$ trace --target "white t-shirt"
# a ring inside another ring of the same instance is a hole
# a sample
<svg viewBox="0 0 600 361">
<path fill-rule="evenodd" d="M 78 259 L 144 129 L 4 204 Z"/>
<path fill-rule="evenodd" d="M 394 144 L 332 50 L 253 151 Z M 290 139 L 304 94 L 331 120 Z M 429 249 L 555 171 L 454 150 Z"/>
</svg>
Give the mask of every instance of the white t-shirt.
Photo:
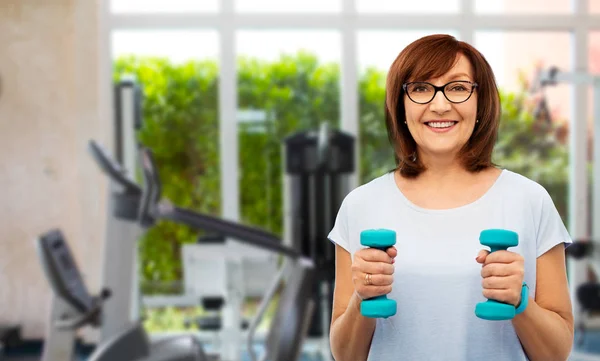
<svg viewBox="0 0 600 361">
<path fill-rule="evenodd" d="M 572 242 L 551 198 L 543 187 L 530 179 L 504 169 L 491 188 L 479 199 L 465 206 L 443 210 L 424 209 L 410 202 L 398 188 L 391 172 L 355 189 L 345 197 L 328 238 L 352 254 L 361 249 L 360 234 L 362 230 L 384 228 L 393 230 L 397 233 L 396 247 L 399 253 L 396 257 L 393 290 L 387 297 L 397 301 L 397 314 L 387 319 L 377 319 L 368 361 L 413 361 L 444 360 L 477 361 L 514 361 L 527 359 L 511 321 L 491 321 L 479 319 L 474 312 L 477 303 L 486 301 L 482 294 L 481 265 L 474 260 L 481 249 L 489 249 L 479 244 L 479 234 L 483 229 L 500 228 L 515 231 L 519 236 L 519 246 L 507 249 L 523 256 L 525 260 L 525 280 L 530 290 L 530 297 L 536 298 L 536 259 L 561 242 L 566 245 Z"/>
</svg>

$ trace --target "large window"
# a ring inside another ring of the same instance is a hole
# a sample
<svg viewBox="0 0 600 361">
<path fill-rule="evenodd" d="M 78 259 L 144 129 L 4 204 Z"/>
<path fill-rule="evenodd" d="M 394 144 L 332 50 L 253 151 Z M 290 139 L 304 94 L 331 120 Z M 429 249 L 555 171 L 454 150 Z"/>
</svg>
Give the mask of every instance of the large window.
<svg viewBox="0 0 600 361">
<path fill-rule="evenodd" d="M 576 6 L 579 0 L 452 0 L 418 1 L 356 0 L 110 0 L 107 16 L 113 55 L 115 81 L 125 74 L 134 74 L 145 89 L 145 128 L 138 134 L 141 141 L 155 149 L 165 184 L 165 195 L 180 204 L 284 235 L 281 145 L 286 135 L 315 128 L 324 121 L 357 137 L 358 146 L 356 186 L 367 182 L 395 166 L 385 127 L 384 110 L 385 79 L 390 65 L 405 45 L 425 34 L 450 33 L 477 46 L 488 59 L 497 78 L 503 101 L 502 127 L 496 157 L 499 164 L 537 180 L 548 188 L 574 238 L 585 236 L 588 212 L 574 202 L 580 195 L 587 168 L 573 159 L 587 156 L 587 149 L 581 147 L 590 132 L 576 131 L 586 115 L 591 128 L 591 97 L 584 97 L 590 89 L 562 83 L 535 93 L 530 86 L 537 69 L 553 66 L 569 71 L 586 68 L 600 74 L 600 0 L 583 1 L 590 6 Z M 197 234 L 181 227 L 160 225 L 150 230 L 140 252 L 143 285 L 181 280 L 180 244 L 194 241 Z"/>
</svg>

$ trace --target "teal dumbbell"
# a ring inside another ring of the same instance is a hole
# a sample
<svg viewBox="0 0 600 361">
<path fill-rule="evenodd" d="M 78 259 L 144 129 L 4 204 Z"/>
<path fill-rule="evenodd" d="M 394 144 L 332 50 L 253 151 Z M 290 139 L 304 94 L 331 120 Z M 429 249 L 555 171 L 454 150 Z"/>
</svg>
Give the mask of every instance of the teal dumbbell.
<svg viewBox="0 0 600 361">
<path fill-rule="evenodd" d="M 366 317 L 373 318 L 387 318 L 396 314 L 397 306 L 396 300 L 388 299 L 386 295 L 383 295 L 361 301 L 361 314 Z M 371 229 L 360 232 L 360 243 L 364 246 L 378 249 L 385 251 L 396 243 L 396 235 L 395 231 L 384 229 Z"/>
<path fill-rule="evenodd" d="M 494 252 L 500 250 L 507 250 L 508 248 L 517 246 L 519 242 L 518 238 L 518 234 L 512 231 L 501 229 L 490 229 L 480 232 L 480 242 L 482 245 L 490 247 L 490 252 Z M 515 313 L 516 309 L 514 305 L 504 303 L 488 299 L 487 301 L 479 303 L 476 306 L 475 313 L 479 318 L 487 320 L 509 320 L 515 317 Z"/>
</svg>

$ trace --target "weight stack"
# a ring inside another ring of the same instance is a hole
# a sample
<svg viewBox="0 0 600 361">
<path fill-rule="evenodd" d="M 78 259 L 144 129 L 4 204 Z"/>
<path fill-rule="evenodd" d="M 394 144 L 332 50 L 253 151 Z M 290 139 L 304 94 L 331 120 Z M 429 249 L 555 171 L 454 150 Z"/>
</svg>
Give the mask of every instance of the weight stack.
<svg viewBox="0 0 600 361">
<path fill-rule="evenodd" d="M 284 140 L 285 171 L 287 183 L 285 199 L 287 203 L 286 226 L 286 233 L 291 241 L 293 247 L 312 260 L 318 270 L 312 296 L 316 306 L 307 337 L 320 337 L 324 335 L 324 322 L 329 325 L 331 313 L 335 272 L 335 246 L 326 238 L 333 226 L 342 201 L 349 191 L 349 178 L 355 170 L 354 137 L 338 130 L 330 130 L 324 125 L 317 131 L 306 131 L 293 134 Z"/>
</svg>

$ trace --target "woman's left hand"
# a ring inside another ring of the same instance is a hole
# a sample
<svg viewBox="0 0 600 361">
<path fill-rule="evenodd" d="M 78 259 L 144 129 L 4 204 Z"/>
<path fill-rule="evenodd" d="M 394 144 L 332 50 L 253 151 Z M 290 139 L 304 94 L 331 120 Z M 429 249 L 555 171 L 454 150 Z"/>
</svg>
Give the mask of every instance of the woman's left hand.
<svg viewBox="0 0 600 361">
<path fill-rule="evenodd" d="M 522 256 L 513 252 L 502 250 L 491 253 L 486 250 L 481 250 L 475 260 L 482 265 L 481 276 L 482 276 L 483 296 L 489 299 L 513 305 L 516 307 L 520 306 L 522 285 L 524 278 L 524 260 Z"/>
</svg>

